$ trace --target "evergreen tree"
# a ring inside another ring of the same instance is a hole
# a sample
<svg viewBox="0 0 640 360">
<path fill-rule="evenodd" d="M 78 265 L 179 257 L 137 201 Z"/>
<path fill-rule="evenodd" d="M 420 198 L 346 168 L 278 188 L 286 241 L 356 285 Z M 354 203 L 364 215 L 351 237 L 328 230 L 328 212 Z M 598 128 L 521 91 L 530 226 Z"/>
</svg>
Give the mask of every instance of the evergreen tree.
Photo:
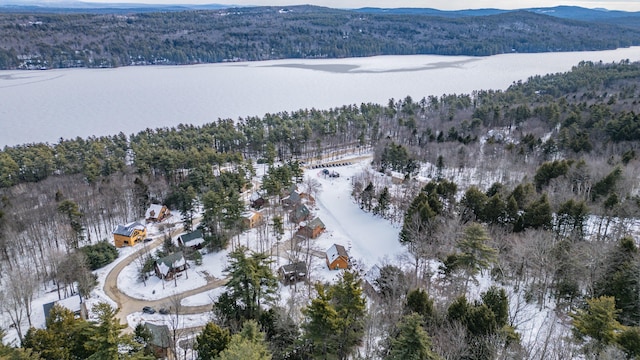
<svg viewBox="0 0 640 360">
<path fill-rule="evenodd" d="M 221 352 L 217 358 L 219 360 L 270 360 L 272 357 L 264 341 L 264 334 L 261 333 L 258 328 L 258 324 L 253 320 L 245 321 L 241 332 L 232 336 L 226 349 Z"/>
<path fill-rule="evenodd" d="M 339 330 L 338 312 L 330 302 L 330 295 L 325 291 L 325 287 L 321 284 L 316 284 L 315 288 L 317 295 L 312 299 L 310 304 L 302 310 L 305 317 L 305 321 L 302 326 L 304 330 L 304 338 L 312 344 L 313 348 L 312 350 L 315 357 L 329 359 L 335 359 L 334 351 L 337 344 L 336 334 Z"/>
<path fill-rule="evenodd" d="M 366 314 L 366 303 L 362 292 L 361 281 L 356 273 L 346 270 L 336 284 L 330 286 L 326 292 L 322 285 L 316 285 L 317 297 L 313 299 L 310 305 L 303 310 L 306 320 L 303 326 L 305 338 L 312 344 L 314 355 L 321 358 L 343 360 L 348 358 L 354 349 L 361 343 L 361 339 L 364 333 L 364 318 Z"/>
<path fill-rule="evenodd" d="M 457 245 L 459 252 L 456 258 L 455 268 L 463 269 L 467 275 L 467 284 L 469 279 L 475 280 L 475 276 L 483 270 L 489 267 L 496 259 L 497 250 L 489 246 L 487 243 L 490 239 L 485 229 L 479 223 L 473 223 L 465 228 L 462 238 Z"/>
<path fill-rule="evenodd" d="M 241 246 L 229 254 L 229 265 L 225 268 L 225 272 L 229 278 L 226 286 L 229 299 L 232 303 L 238 304 L 238 308 L 239 314 L 235 314 L 220 312 L 227 320 L 236 318 L 245 319 L 258 319 L 262 309 L 261 304 L 272 302 L 277 286 L 277 281 L 271 270 L 269 265 L 271 262 L 267 254 L 252 252 L 250 254 L 247 248 Z M 214 306 L 221 310 L 223 303 L 219 300 Z"/>
<path fill-rule="evenodd" d="M 623 324 L 629 326 L 640 326 L 640 255 L 633 239 L 629 237 L 626 237 L 621 239 L 608 255 L 605 262 L 604 271 L 600 279 L 595 282 L 594 293 L 597 296 L 614 296 L 616 308 L 620 311 L 619 316 L 619 321 Z"/>
<path fill-rule="evenodd" d="M 414 289 L 409 292 L 407 296 L 406 304 L 405 308 L 407 313 L 414 312 L 421 315 L 425 320 L 433 315 L 435 310 L 433 301 L 426 292 L 422 289 Z"/>
<path fill-rule="evenodd" d="M 126 328 L 126 325 L 120 323 L 116 316 L 116 311 L 108 303 L 99 303 L 91 309 L 96 315 L 98 322 L 93 328 L 93 334 L 84 346 L 92 353 L 86 360 L 145 359 L 149 357 L 145 357 L 140 344 L 134 341 L 131 335 L 123 335 L 122 330 Z"/>
<path fill-rule="evenodd" d="M 419 314 L 413 313 L 402 318 L 398 326 L 398 333 L 396 337 L 392 339 L 389 354 L 384 358 L 390 360 L 435 360 L 440 357 L 431 350 L 431 341 L 427 333 L 422 326 L 422 318 Z"/>
<path fill-rule="evenodd" d="M 587 337 L 593 340 L 593 344 L 594 351 L 599 352 L 606 346 L 616 342 L 618 332 L 624 328 L 618 321 L 617 318 L 619 311 L 615 306 L 615 300 L 613 297 L 603 296 L 596 298 L 588 299 L 586 308 L 578 310 L 570 315 L 573 321 L 573 328 L 574 334 L 579 340 L 583 340 Z"/>
<path fill-rule="evenodd" d="M 195 350 L 198 352 L 198 360 L 213 360 L 223 351 L 227 348 L 231 340 L 231 336 L 228 329 L 223 329 L 214 323 L 212 322 L 208 322 L 200 334 L 196 338 Z"/>
<path fill-rule="evenodd" d="M 385 216 L 387 211 L 389 208 L 391 199 L 388 187 L 384 187 L 383 191 L 379 194 L 377 204 L 374 208 L 373 213 L 377 215 Z"/>
</svg>

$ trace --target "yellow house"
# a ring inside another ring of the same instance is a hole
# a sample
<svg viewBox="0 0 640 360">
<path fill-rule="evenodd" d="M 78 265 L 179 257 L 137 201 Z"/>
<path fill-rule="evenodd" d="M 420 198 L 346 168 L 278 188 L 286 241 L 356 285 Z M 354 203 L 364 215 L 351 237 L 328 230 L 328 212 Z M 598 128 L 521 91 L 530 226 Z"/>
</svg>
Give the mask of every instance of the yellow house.
<svg viewBox="0 0 640 360">
<path fill-rule="evenodd" d="M 115 246 L 118 248 L 125 246 L 132 246 L 139 242 L 143 241 L 147 235 L 146 226 L 139 222 L 134 222 L 124 225 L 118 225 L 113 232 Z"/>
<path fill-rule="evenodd" d="M 261 224 L 262 224 L 263 218 L 262 214 L 260 212 L 249 210 L 251 211 L 247 211 L 242 214 L 242 221 L 244 228 L 249 229 L 253 228 Z"/>
</svg>

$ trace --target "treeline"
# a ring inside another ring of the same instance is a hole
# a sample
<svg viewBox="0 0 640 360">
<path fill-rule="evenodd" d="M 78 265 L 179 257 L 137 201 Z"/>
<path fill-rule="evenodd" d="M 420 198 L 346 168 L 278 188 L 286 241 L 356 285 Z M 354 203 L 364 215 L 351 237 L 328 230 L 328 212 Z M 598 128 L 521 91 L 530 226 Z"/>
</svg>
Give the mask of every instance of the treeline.
<svg viewBox="0 0 640 360">
<path fill-rule="evenodd" d="M 110 67 L 151 64 L 184 64 L 300 58 L 335 58 L 386 55 L 428 54 L 484 56 L 512 52 L 536 52 L 602 50 L 639 45 L 640 30 L 602 23 L 576 21 L 521 11 L 493 15 L 452 18 L 418 14 L 377 14 L 304 6 L 296 6 L 285 9 L 272 7 L 238 8 L 219 10 L 118 14 L 1 14 L 0 21 L 3 36 L 0 40 L 0 69 L 26 68 Z"/>
</svg>

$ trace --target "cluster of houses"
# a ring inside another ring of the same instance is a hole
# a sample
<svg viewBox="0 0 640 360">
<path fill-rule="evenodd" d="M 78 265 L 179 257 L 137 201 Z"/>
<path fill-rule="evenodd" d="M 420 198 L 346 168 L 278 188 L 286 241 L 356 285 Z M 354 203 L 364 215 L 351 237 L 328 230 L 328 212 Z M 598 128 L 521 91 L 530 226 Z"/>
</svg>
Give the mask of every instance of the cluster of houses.
<svg viewBox="0 0 640 360">
<path fill-rule="evenodd" d="M 298 192 L 296 187 L 292 186 L 286 196 L 281 199 L 282 206 L 287 212 L 289 222 L 298 226 L 294 239 L 317 239 L 327 228 L 320 218 L 313 215 L 308 206 L 316 201 L 310 195 Z M 188 263 L 182 250 L 157 260 L 154 265 L 156 276 L 164 280 L 173 280 L 188 268 Z M 133 246 L 147 239 L 147 232 L 146 225 L 138 221 L 123 225 L 118 225 L 113 232 L 115 247 Z M 264 224 L 264 217 L 261 210 L 268 202 L 257 193 L 253 193 L 249 199 L 250 207 L 242 213 L 242 224 L 245 229 L 250 229 Z M 326 264 L 330 270 L 346 269 L 350 267 L 350 261 L 346 250 L 343 245 L 335 244 L 325 252 Z M 295 262 L 282 266 L 278 271 L 280 278 L 284 283 L 291 284 L 292 282 L 305 281 L 307 274 L 307 265 L 303 262 Z M 203 234 L 200 229 L 177 236 L 177 244 L 182 248 L 201 249 L 205 241 Z M 145 213 L 145 220 L 148 224 L 161 222 L 172 215 L 166 206 L 158 204 L 152 204 Z"/>
</svg>

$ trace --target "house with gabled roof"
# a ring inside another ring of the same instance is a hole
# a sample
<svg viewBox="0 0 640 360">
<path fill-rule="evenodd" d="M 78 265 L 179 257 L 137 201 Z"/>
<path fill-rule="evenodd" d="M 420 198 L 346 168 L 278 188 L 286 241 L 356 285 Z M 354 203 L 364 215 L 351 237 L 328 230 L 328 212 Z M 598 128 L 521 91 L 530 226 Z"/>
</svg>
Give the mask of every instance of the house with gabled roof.
<svg viewBox="0 0 640 360">
<path fill-rule="evenodd" d="M 184 247 L 189 247 L 196 250 L 201 248 L 205 241 L 203 234 L 201 230 L 197 229 L 197 230 L 187 233 L 179 235 L 177 239 L 178 245 Z"/>
<path fill-rule="evenodd" d="M 307 274 L 307 267 L 304 261 L 292 263 L 285 265 L 281 266 L 278 271 L 279 277 L 282 283 L 286 285 L 289 285 L 297 282 L 306 280 Z"/>
<path fill-rule="evenodd" d="M 251 194 L 250 199 L 249 198 L 251 208 L 256 209 L 254 210 L 259 210 L 266 205 L 266 201 L 259 193 L 255 192 Z"/>
<path fill-rule="evenodd" d="M 167 325 L 158 325 L 146 322 L 142 325 L 150 331 L 151 337 L 148 344 L 156 358 L 160 358 L 163 359 L 168 357 L 170 349 L 171 341 L 171 334 Z"/>
<path fill-rule="evenodd" d="M 114 245 L 119 248 L 126 246 L 132 246 L 139 242 L 143 241 L 147 235 L 146 225 L 136 221 L 125 225 L 117 225 L 116 229 L 113 231 L 114 239 Z"/>
<path fill-rule="evenodd" d="M 171 215 L 170 211 L 165 205 L 157 204 L 151 204 L 145 213 L 145 220 L 148 222 L 160 222 L 162 221 Z"/>
<path fill-rule="evenodd" d="M 299 223 L 307 220 L 311 217 L 311 213 L 307 206 L 303 204 L 297 204 L 289 214 L 289 221 L 293 223 Z"/>
<path fill-rule="evenodd" d="M 284 207 L 291 207 L 295 206 L 301 202 L 301 198 L 299 193 L 295 190 L 292 190 L 286 197 L 282 198 L 282 200 L 281 201 Z"/>
<path fill-rule="evenodd" d="M 326 263 L 330 270 L 346 269 L 350 267 L 350 259 L 348 254 L 343 246 L 338 244 L 334 244 L 325 252 L 326 258 Z"/>
<path fill-rule="evenodd" d="M 250 210 L 246 211 L 241 214 L 242 218 L 241 220 L 244 228 L 249 229 L 253 228 L 263 223 L 263 218 L 262 213 L 253 210 Z"/>
<path fill-rule="evenodd" d="M 171 280 L 180 273 L 184 271 L 189 267 L 184 256 L 181 251 L 169 255 L 157 260 L 154 265 L 156 275 L 161 279 L 167 280 Z"/>
<path fill-rule="evenodd" d="M 306 238 L 316 239 L 326 228 L 325 224 L 322 221 L 318 216 L 312 220 L 308 222 L 304 225 L 298 230 L 298 234 Z"/>
</svg>

